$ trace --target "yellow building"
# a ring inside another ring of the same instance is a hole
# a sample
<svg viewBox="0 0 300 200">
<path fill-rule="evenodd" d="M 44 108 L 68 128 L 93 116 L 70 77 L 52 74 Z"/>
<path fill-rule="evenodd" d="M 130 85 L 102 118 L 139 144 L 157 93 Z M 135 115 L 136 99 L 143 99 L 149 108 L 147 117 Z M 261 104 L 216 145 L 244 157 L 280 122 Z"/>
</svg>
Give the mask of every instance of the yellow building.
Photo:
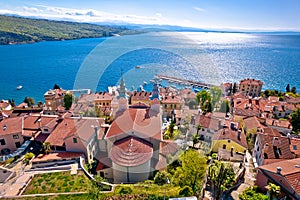
<svg viewBox="0 0 300 200">
<path fill-rule="evenodd" d="M 238 128 L 238 123 L 232 122 L 230 122 L 230 127 L 225 125 L 224 124 L 223 128 L 218 131 L 213 135 L 212 148 L 212 152 L 218 152 L 218 148 L 225 149 L 231 151 L 233 147 L 233 152 L 239 152 L 243 153 L 246 152 L 247 148 L 247 144 L 246 137 L 242 130 Z"/>
<path fill-rule="evenodd" d="M 143 103 L 149 106 L 150 106 L 150 96 L 153 94 L 150 92 L 143 91 L 139 92 L 135 91 L 131 96 L 130 99 L 131 105 L 134 105 L 139 103 Z"/>
</svg>

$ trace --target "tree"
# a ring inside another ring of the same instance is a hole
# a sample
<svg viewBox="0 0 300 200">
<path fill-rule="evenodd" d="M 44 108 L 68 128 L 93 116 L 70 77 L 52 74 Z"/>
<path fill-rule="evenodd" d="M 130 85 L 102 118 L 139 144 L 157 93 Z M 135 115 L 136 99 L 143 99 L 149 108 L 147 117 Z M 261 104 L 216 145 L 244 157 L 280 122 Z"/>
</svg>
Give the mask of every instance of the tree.
<svg viewBox="0 0 300 200">
<path fill-rule="evenodd" d="M 237 85 L 238 84 L 234 83 L 232 89 L 232 94 L 235 94 L 237 91 Z"/>
<path fill-rule="evenodd" d="M 290 84 L 287 84 L 286 88 L 286 92 L 290 92 Z"/>
<path fill-rule="evenodd" d="M 292 93 L 295 94 L 296 94 L 296 87 L 294 85 L 291 90 Z"/>
<path fill-rule="evenodd" d="M 14 107 L 15 107 L 15 103 L 13 98 L 11 101 L 11 106 Z"/>
<path fill-rule="evenodd" d="M 256 199 L 257 200 L 269 200 L 269 197 L 261 193 L 260 194 L 257 187 L 252 187 L 254 188 L 247 188 L 243 193 L 239 195 L 239 199 L 242 200 L 252 200 Z"/>
<path fill-rule="evenodd" d="M 218 161 L 214 161 L 214 163 L 210 166 L 208 171 L 209 173 L 209 177 L 212 183 L 213 187 L 213 192 L 214 190 L 213 196 L 214 194 L 215 199 L 221 199 L 223 191 L 224 191 L 230 187 L 234 184 L 235 176 L 234 170 L 232 165 L 227 163 Z"/>
<path fill-rule="evenodd" d="M 219 112 L 228 113 L 230 111 L 230 107 L 229 102 L 228 100 L 223 100 L 225 101 L 222 101 L 219 111 Z"/>
<path fill-rule="evenodd" d="M 43 105 L 42 101 L 39 101 L 38 103 L 38 107 L 40 107 L 40 109 Z"/>
<path fill-rule="evenodd" d="M 53 89 L 61 89 L 60 86 L 59 86 L 56 84 L 55 83 Z"/>
<path fill-rule="evenodd" d="M 26 165 L 28 165 L 30 161 L 34 156 L 35 155 L 31 152 L 27 152 L 29 153 L 26 153 L 24 157 Z"/>
<path fill-rule="evenodd" d="M 297 134 L 299 133 L 300 129 L 300 108 L 299 108 L 295 110 L 294 110 L 291 115 L 291 122 L 293 129 L 293 131 Z"/>
<path fill-rule="evenodd" d="M 168 173 L 165 171 L 158 171 L 155 176 L 154 179 L 154 183 L 161 186 L 162 185 L 167 184 L 168 182 Z"/>
<path fill-rule="evenodd" d="M 198 195 L 200 190 L 201 190 L 203 182 L 203 178 L 205 174 L 206 166 L 206 161 L 207 161 L 205 157 L 201 157 L 199 153 L 196 151 L 191 149 L 182 153 L 179 159 L 181 163 L 181 166 L 177 167 L 175 172 L 172 178 L 172 183 L 181 187 L 188 186 L 192 188 L 194 195 Z"/>
<path fill-rule="evenodd" d="M 192 135 L 193 146 L 194 148 L 195 144 L 197 144 L 199 141 L 199 135 L 197 134 L 193 134 L 195 135 Z"/>
<path fill-rule="evenodd" d="M 89 199 L 98 200 L 102 197 L 103 197 L 102 193 L 100 192 L 104 189 L 102 184 L 100 183 L 105 181 L 105 179 L 103 179 L 103 178 L 99 176 L 95 176 L 95 180 L 90 180 L 89 189 L 88 187 L 89 193 Z"/>
<path fill-rule="evenodd" d="M 43 145 L 44 149 L 46 154 L 49 154 L 51 151 L 51 147 L 50 142 L 44 142 Z"/>
<path fill-rule="evenodd" d="M 266 185 L 266 188 L 268 191 L 271 197 L 271 199 L 278 197 L 280 194 L 280 186 L 278 186 L 272 183 L 269 183 L 267 187 Z"/>
<path fill-rule="evenodd" d="M 31 97 L 25 97 L 24 102 L 25 103 L 29 104 L 28 105 L 28 107 L 30 107 L 35 104 L 35 100 Z"/>
<path fill-rule="evenodd" d="M 64 97 L 64 107 L 67 109 L 65 110 L 69 110 L 72 104 L 74 97 L 71 93 L 66 93 Z"/>
<path fill-rule="evenodd" d="M 211 96 L 207 90 L 203 90 L 199 92 L 198 92 L 196 96 L 198 104 L 201 106 L 203 106 L 206 102 L 210 102 L 211 100 Z"/>
<path fill-rule="evenodd" d="M 210 92 L 211 98 L 212 107 L 215 107 L 218 102 L 219 102 L 222 95 L 222 91 L 220 87 L 215 87 L 217 86 L 210 88 Z"/>
<path fill-rule="evenodd" d="M 197 127 L 197 135 L 199 135 L 199 132 L 201 129 L 202 128 L 200 124 L 197 124 L 196 129 Z"/>
</svg>

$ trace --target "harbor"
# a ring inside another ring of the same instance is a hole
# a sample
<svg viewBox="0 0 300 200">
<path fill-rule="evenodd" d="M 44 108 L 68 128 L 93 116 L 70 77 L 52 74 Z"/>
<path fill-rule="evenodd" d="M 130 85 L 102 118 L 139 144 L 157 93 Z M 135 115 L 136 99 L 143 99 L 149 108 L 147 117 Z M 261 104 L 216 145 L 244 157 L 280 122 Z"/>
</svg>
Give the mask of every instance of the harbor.
<svg viewBox="0 0 300 200">
<path fill-rule="evenodd" d="M 174 83 L 182 85 L 190 86 L 203 89 L 210 89 L 210 88 L 215 86 L 215 85 L 202 82 L 195 81 L 191 80 L 181 79 L 183 78 L 172 77 L 164 75 L 156 75 L 155 78 L 159 80 L 165 80 L 169 82 L 170 83 Z"/>
</svg>

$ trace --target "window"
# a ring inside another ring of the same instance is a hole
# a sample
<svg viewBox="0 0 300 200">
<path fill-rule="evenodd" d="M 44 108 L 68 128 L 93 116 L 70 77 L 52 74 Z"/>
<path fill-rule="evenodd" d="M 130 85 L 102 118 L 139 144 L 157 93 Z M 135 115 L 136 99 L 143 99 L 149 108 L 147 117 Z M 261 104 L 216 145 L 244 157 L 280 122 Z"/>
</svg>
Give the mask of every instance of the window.
<svg viewBox="0 0 300 200">
<path fill-rule="evenodd" d="M 264 158 L 267 159 L 268 159 L 268 154 L 266 153 L 264 153 Z"/>
<path fill-rule="evenodd" d="M 48 129 L 44 129 L 45 133 L 46 132 L 50 131 Z"/>
<path fill-rule="evenodd" d="M 6 143 L 4 139 L 0 139 L 0 144 L 2 145 L 6 145 Z"/>
<path fill-rule="evenodd" d="M 223 144 L 223 149 L 226 149 L 226 144 Z"/>
<path fill-rule="evenodd" d="M 77 143 L 77 138 L 73 138 L 73 143 Z"/>
<path fill-rule="evenodd" d="M 19 139 L 19 135 L 13 135 L 13 139 Z"/>
<path fill-rule="evenodd" d="M 17 149 L 18 148 L 22 145 L 21 144 L 20 142 L 16 142 L 15 144 Z"/>
<path fill-rule="evenodd" d="M 293 145 L 293 150 L 297 150 L 297 145 Z"/>
</svg>

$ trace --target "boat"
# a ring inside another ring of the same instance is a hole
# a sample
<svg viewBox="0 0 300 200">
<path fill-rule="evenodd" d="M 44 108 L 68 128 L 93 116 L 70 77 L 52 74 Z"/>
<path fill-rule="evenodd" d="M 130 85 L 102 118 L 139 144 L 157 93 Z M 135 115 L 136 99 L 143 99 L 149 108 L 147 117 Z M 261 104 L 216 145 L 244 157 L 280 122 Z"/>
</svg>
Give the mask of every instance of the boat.
<svg viewBox="0 0 300 200">
<path fill-rule="evenodd" d="M 145 85 L 148 83 L 145 81 L 142 83 Z"/>
<path fill-rule="evenodd" d="M 20 90 L 24 87 L 22 85 L 18 85 L 20 86 L 16 86 L 18 87 L 15 89 Z"/>
<path fill-rule="evenodd" d="M 142 67 L 140 66 L 135 66 L 135 68 L 140 69 Z"/>
</svg>

